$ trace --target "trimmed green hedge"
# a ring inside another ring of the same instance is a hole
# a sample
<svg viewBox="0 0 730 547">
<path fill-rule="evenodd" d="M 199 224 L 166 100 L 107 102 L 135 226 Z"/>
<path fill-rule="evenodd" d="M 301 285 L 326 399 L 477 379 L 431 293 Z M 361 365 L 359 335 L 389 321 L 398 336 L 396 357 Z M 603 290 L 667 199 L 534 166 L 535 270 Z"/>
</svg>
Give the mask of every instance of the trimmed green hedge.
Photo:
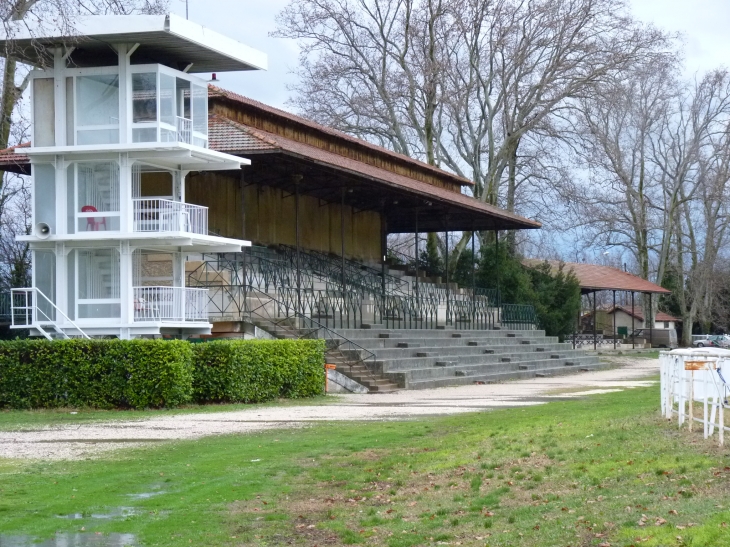
<svg viewBox="0 0 730 547">
<path fill-rule="evenodd" d="M 317 340 L 277 340 L 271 341 L 249 340 L 225 340 L 193 345 L 185 341 L 163 340 L 87 340 L 75 339 L 62 341 L 28 340 L 0 341 L 0 408 L 44 408 L 67 407 L 122 408 L 172 407 L 191 402 L 261 402 L 279 397 L 298 398 L 323 394 L 324 378 L 324 342 Z"/>
<path fill-rule="evenodd" d="M 240 402 L 251 403 L 267 401 L 278 397 L 289 398 L 309 397 L 322 394 L 324 390 L 324 358 L 325 342 L 320 340 L 227 340 L 194 345 L 194 361 L 195 370 L 193 384 L 194 399 L 200 402 Z"/>
<path fill-rule="evenodd" d="M 0 407 L 21 408 L 83 407 L 116 408 L 170 407 L 190 402 L 192 394 L 192 349 L 189 343 L 181 341 L 137 340 L 96 340 L 75 339 L 58 341 L 36 340 L 17 340 L 0 342 Z"/>
</svg>

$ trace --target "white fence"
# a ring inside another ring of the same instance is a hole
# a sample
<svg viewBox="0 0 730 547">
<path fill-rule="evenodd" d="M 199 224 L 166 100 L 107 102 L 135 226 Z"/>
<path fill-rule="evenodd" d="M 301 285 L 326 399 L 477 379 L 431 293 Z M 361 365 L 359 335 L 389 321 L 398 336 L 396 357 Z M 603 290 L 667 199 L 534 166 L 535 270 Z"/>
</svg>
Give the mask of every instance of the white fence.
<svg viewBox="0 0 730 547">
<path fill-rule="evenodd" d="M 178 116 L 177 119 L 177 138 L 178 142 L 184 142 L 182 143 L 192 144 L 192 121 L 193 120 Z"/>
<path fill-rule="evenodd" d="M 133 200 L 133 232 L 185 232 L 208 235 L 208 211 L 207 207 L 195 205 L 163 199 L 149 199 L 139 198 Z"/>
<path fill-rule="evenodd" d="M 181 287 L 151 286 L 149 287 L 134 287 L 134 311 L 135 321 L 173 322 L 196 321 L 208 322 L 208 289 Z"/>
<path fill-rule="evenodd" d="M 706 349 L 682 349 L 660 353 L 661 387 L 661 412 L 668 420 L 676 416 L 680 428 L 686 423 L 690 432 L 695 422 L 702 424 L 704 438 L 710 438 L 717 429 L 720 447 L 724 444 L 724 432 L 729 429 L 725 427 L 724 411 L 727 406 L 728 386 L 725 381 L 725 377 L 730 375 L 730 350 L 715 348 Z M 695 403 L 702 403 L 701 416 L 695 416 Z"/>
</svg>

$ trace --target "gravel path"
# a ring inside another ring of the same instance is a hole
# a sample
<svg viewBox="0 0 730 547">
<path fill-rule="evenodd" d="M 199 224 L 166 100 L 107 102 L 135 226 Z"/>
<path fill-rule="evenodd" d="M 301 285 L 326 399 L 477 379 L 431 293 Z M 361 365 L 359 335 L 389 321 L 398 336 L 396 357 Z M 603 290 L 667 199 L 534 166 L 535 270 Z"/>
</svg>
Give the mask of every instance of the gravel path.
<svg viewBox="0 0 730 547">
<path fill-rule="evenodd" d="M 324 421 L 397 420 L 542 404 L 560 398 L 586 396 L 653 384 L 647 377 L 658 373 L 658 360 L 632 358 L 612 358 L 619 367 L 614 369 L 552 378 L 539 378 L 501 383 L 414 391 L 403 391 L 391 394 L 342 395 L 335 404 L 255 408 L 235 411 L 177 415 L 137 420 L 101 422 L 90 424 L 53 426 L 0 433 L 0 457 L 30 459 L 77 459 L 88 458 L 110 450 L 171 440 L 194 439 L 212 435 L 253 432 L 267 429 L 300 427 L 310 422 Z"/>
</svg>

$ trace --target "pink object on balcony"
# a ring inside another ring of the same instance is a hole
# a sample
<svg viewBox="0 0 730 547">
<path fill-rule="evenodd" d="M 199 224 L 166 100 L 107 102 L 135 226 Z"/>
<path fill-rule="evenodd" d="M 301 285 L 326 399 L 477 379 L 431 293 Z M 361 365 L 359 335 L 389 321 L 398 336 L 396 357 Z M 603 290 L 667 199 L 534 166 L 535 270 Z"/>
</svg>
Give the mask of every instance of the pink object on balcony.
<svg viewBox="0 0 730 547">
<path fill-rule="evenodd" d="M 107 228 L 106 221 L 106 217 L 87 217 L 87 231 L 99 231 L 102 224 L 105 231 Z M 94 206 L 90 205 L 86 205 L 81 208 L 81 212 L 87 213 L 90 212 L 99 212 Z"/>
</svg>

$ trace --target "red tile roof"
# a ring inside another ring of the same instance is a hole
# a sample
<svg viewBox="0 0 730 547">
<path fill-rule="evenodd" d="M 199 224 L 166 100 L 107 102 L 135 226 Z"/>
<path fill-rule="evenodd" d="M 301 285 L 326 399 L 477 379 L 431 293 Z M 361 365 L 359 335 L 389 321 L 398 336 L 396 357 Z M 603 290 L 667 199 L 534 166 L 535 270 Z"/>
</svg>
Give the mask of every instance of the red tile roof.
<svg viewBox="0 0 730 547">
<path fill-rule="evenodd" d="M 367 164 L 309 145 L 257 129 L 252 128 L 217 115 L 211 115 L 209 119 L 209 136 L 211 148 L 228 153 L 242 155 L 261 152 L 271 152 L 276 150 L 301 157 L 367 178 L 388 186 L 401 189 L 443 202 L 450 203 L 460 208 L 465 208 L 512 222 L 516 228 L 539 228 L 541 224 L 482 202 L 466 195 L 451 191 Z"/>
<path fill-rule="evenodd" d="M 681 319 L 661 311 L 657 311 L 655 315 L 655 321 L 668 321 L 681 322 Z M 617 306 L 606 311 L 610 314 L 614 313 L 614 309 L 618 311 L 622 311 L 627 314 L 631 316 L 632 314 L 632 310 L 630 306 Z M 633 317 L 643 322 L 644 318 L 643 308 L 636 306 L 634 309 Z"/>
<path fill-rule="evenodd" d="M 28 156 L 14 152 L 17 150 L 30 147 L 30 143 L 26 142 L 0 151 L 0 169 L 4 168 L 5 169 L 14 171 L 23 170 L 23 168 L 27 167 L 29 160 Z"/>
<path fill-rule="evenodd" d="M 572 270 L 579 282 L 582 289 L 589 290 L 607 290 L 628 291 L 644 293 L 670 294 L 671 291 L 642 278 L 613 267 L 592 264 L 565 262 L 565 272 Z M 523 262 L 529 266 L 535 266 L 545 261 L 534 259 L 528 259 Z M 553 269 L 557 269 L 560 263 L 559 261 L 547 261 Z"/>
<path fill-rule="evenodd" d="M 330 127 L 324 126 L 300 116 L 292 114 L 230 91 L 209 84 L 209 98 L 224 98 L 257 110 L 261 112 L 318 133 L 344 141 L 351 145 L 365 149 L 388 158 L 413 167 L 427 171 L 440 178 L 447 179 L 450 183 L 462 186 L 474 186 L 473 181 L 407 156 L 350 135 Z"/>
</svg>

